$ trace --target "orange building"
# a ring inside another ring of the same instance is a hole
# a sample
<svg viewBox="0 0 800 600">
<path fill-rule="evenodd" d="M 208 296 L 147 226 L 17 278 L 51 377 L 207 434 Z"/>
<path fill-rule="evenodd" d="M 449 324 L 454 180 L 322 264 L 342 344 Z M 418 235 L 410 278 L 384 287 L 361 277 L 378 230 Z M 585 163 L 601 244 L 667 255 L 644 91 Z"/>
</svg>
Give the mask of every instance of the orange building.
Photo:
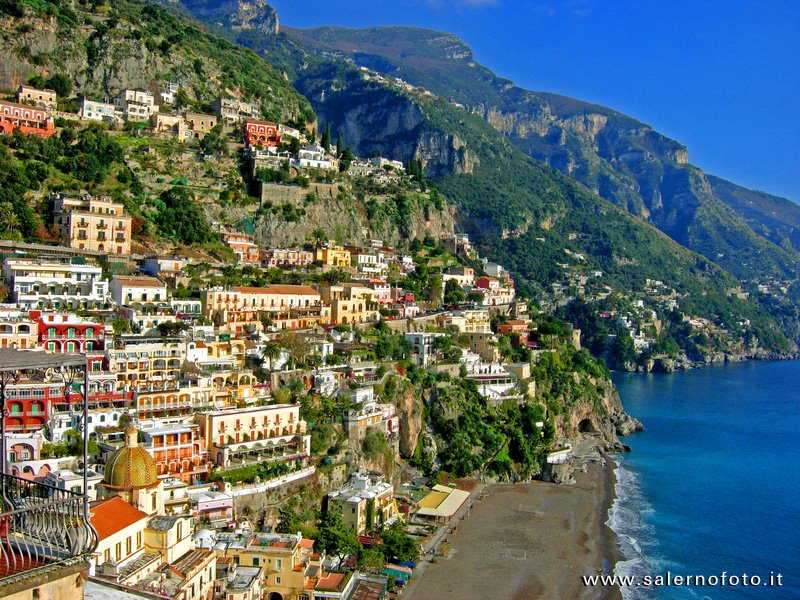
<svg viewBox="0 0 800 600">
<path fill-rule="evenodd" d="M 199 479 L 206 480 L 209 470 L 209 455 L 205 441 L 199 430 L 199 425 L 195 424 L 187 425 L 171 425 L 149 429 L 143 428 L 144 440 L 142 445 L 154 458 L 158 475 L 170 474 L 178 477 L 183 481 L 193 483 Z"/>
<path fill-rule="evenodd" d="M 273 122 L 260 120 L 248 119 L 244 121 L 243 130 L 243 134 L 247 146 L 252 146 L 275 147 L 280 143 L 281 137 L 278 132 L 278 125 Z"/>
<path fill-rule="evenodd" d="M 252 237 L 246 234 L 237 232 L 227 232 L 223 234 L 223 241 L 236 255 L 239 262 L 249 264 L 259 264 L 260 260 L 260 249 L 253 241 Z"/>
<path fill-rule="evenodd" d="M 45 110 L 22 104 L 0 101 L 0 133 L 9 134 L 18 129 L 24 134 L 36 135 L 42 137 L 51 137 L 55 132 L 54 120 L 48 116 Z"/>
<path fill-rule="evenodd" d="M 52 194 L 51 199 L 53 206 L 54 224 L 59 228 L 62 238 L 75 248 L 106 252 L 110 254 L 130 255 L 132 229 L 132 219 L 124 213 L 123 204 L 112 202 L 109 197 L 99 197 L 67 198 L 59 194 Z"/>
</svg>

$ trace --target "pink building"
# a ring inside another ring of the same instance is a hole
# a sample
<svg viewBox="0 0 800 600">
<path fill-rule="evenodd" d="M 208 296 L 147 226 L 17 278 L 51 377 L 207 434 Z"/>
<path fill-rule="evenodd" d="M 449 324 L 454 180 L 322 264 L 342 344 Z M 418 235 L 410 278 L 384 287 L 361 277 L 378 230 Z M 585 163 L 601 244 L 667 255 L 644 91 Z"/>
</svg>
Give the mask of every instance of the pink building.
<svg viewBox="0 0 800 600">
<path fill-rule="evenodd" d="M 310 251 L 293 249 L 272 249 L 261 252 L 261 264 L 265 267 L 293 268 L 306 266 L 314 262 L 315 258 L 314 253 Z"/>
</svg>

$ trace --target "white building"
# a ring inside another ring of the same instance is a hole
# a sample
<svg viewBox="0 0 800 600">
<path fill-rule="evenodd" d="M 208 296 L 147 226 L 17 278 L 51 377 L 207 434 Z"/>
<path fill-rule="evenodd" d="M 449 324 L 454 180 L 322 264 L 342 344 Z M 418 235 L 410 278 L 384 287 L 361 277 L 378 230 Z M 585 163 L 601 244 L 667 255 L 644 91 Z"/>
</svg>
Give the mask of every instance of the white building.
<svg viewBox="0 0 800 600">
<path fill-rule="evenodd" d="M 416 356 L 416 365 L 426 367 L 435 359 L 435 354 L 434 345 L 436 338 L 444 336 L 446 334 L 438 333 L 416 332 L 414 333 L 406 333 L 404 337 L 410 342 L 413 348 L 413 352 Z"/>
<path fill-rule="evenodd" d="M 328 169 L 334 168 L 334 159 L 327 155 L 322 147 L 315 144 L 313 144 L 300 149 L 297 158 L 292 160 L 290 164 L 297 167 Z"/>
<path fill-rule="evenodd" d="M 57 488 L 79 494 L 83 494 L 83 472 L 64 469 L 50 471 L 45 477 L 44 483 Z M 92 502 L 98 499 L 97 486 L 103 479 L 102 475 L 90 469 L 87 473 L 87 495 Z"/>
<path fill-rule="evenodd" d="M 499 402 L 503 400 L 519 400 L 523 397 L 518 391 L 518 380 L 516 376 L 502 365 L 497 363 L 465 363 L 468 379 L 476 383 L 478 392 L 489 401 Z"/>
<path fill-rule="evenodd" d="M 155 103 L 154 95 L 148 91 L 132 90 L 124 90 L 117 95 L 114 99 L 114 105 L 122 114 L 123 118 L 127 121 L 149 121 L 154 112 L 158 112 L 158 107 Z"/>
<path fill-rule="evenodd" d="M 88 120 L 101 121 L 113 121 L 118 119 L 114 104 L 101 101 L 94 101 L 85 97 L 81 99 L 79 114 L 80 118 Z"/>
<path fill-rule="evenodd" d="M 130 306 L 136 304 L 144 304 L 167 303 L 166 284 L 154 277 L 144 276 L 119 276 L 113 278 L 109 286 L 111 297 L 118 306 Z"/>
<path fill-rule="evenodd" d="M 172 105 L 175 101 L 175 95 L 179 89 L 179 85 L 174 82 L 167 82 L 160 94 L 162 104 L 167 104 Z"/>
<path fill-rule="evenodd" d="M 56 309 L 107 308 L 112 304 L 107 281 L 103 280 L 101 267 L 73 264 L 56 260 L 7 258 L 3 263 L 3 275 L 6 285 L 10 288 L 12 300 L 24 309 L 33 309 L 50 308 Z"/>
</svg>

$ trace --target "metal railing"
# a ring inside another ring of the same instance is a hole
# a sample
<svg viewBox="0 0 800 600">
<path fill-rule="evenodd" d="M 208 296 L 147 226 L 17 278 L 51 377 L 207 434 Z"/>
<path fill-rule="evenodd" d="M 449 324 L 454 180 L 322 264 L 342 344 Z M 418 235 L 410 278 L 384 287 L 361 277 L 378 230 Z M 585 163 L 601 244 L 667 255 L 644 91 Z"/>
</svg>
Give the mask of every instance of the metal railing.
<svg viewBox="0 0 800 600">
<path fill-rule="evenodd" d="M 80 562 L 93 552 L 98 542 L 97 534 L 88 519 L 88 498 L 82 494 L 31 481 L 7 474 L 0 474 L 0 568 L 0 586 L 56 567 Z"/>
</svg>

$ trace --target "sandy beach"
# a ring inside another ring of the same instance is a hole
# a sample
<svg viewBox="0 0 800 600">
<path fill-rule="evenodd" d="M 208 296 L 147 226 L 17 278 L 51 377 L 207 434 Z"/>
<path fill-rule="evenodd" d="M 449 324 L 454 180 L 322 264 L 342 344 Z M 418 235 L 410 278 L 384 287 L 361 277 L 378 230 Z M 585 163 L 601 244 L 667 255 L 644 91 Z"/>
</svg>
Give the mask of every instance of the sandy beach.
<svg viewBox="0 0 800 600">
<path fill-rule="evenodd" d="M 618 589 L 588 588 L 583 585 L 582 575 L 591 575 L 600 571 L 611 574 L 617 558 L 614 533 L 605 524 L 614 493 L 613 463 L 609 460 L 609 467 L 589 463 L 586 472 L 575 472 L 576 485 L 560 485 L 540 482 L 511 485 L 487 486 L 482 500 L 475 500 L 471 512 L 447 538 L 449 558 L 437 557 L 436 564 L 428 564 L 421 578 L 400 596 L 414 600 L 481 599 L 617 599 L 621 597 Z"/>
</svg>

